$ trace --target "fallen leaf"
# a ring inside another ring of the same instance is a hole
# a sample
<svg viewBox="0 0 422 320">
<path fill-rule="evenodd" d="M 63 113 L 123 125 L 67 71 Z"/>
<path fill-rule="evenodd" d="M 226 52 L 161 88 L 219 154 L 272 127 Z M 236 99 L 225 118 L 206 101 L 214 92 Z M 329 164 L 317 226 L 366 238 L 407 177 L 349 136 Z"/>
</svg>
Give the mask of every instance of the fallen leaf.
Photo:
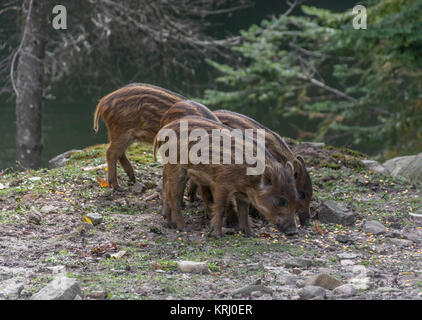
<svg viewBox="0 0 422 320">
<path fill-rule="evenodd" d="M 114 243 L 105 243 L 92 248 L 91 253 L 98 255 L 102 255 L 108 252 L 113 251 L 111 252 L 117 251 L 117 245 Z"/>
<path fill-rule="evenodd" d="M 163 266 L 157 262 L 155 261 L 154 260 L 151 264 L 152 269 L 155 270 L 159 269 L 163 269 Z"/>
<path fill-rule="evenodd" d="M 92 225 L 94 224 L 92 222 L 91 219 L 86 216 L 84 216 L 82 220 L 84 223 L 88 223 Z"/>
<path fill-rule="evenodd" d="M 99 182 L 100 186 L 100 187 L 104 188 L 106 187 L 110 187 L 110 185 L 108 181 L 102 178 L 98 178 L 97 176 L 97 181 Z"/>
<path fill-rule="evenodd" d="M 321 236 L 324 235 L 324 231 L 320 228 L 318 221 L 315 220 L 314 225 L 316 230 Z"/>
</svg>

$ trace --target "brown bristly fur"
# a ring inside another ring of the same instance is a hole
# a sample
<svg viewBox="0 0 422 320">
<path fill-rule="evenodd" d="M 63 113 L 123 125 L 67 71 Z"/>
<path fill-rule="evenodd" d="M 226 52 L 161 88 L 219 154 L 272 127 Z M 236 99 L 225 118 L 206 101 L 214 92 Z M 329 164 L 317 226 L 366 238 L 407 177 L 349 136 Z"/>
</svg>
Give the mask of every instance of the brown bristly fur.
<svg viewBox="0 0 422 320">
<path fill-rule="evenodd" d="M 136 140 L 143 142 L 151 143 L 155 135 L 160 129 L 160 122 L 163 115 L 169 108 L 177 102 L 186 99 L 183 96 L 165 89 L 152 85 L 140 83 L 132 83 L 105 96 L 99 101 L 94 114 L 94 130 L 98 132 L 99 117 L 102 117 L 108 130 L 108 135 L 110 144 L 107 150 L 108 180 L 111 186 L 117 190 L 121 190 L 117 180 L 116 164 L 118 160 L 132 183 L 136 181 L 133 169 L 125 154 L 126 149 Z"/>
<path fill-rule="evenodd" d="M 220 120 L 224 124 L 232 128 L 244 130 L 247 129 L 265 129 L 265 144 L 266 150 L 270 152 L 279 162 L 285 164 L 288 160 L 292 163 L 294 167 L 296 186 L 299 196 L 298 208 L 297 208 L 301 224 L 307 224 L 310 216 L 310 203 L 312 196 L 312 184 L 311 179 L 306 169 L 305 163 L 302 157 L 294 153 L 285 142 L 278 134 L 267 128 L 255 120 L 244 115 L 227 110 L 217 110 L 213 112 Z"/>
<path fill-rule="evenodd" d="M 178 102 L 165 112 L 160 123 L 160 128 L 165 126 L 173 121 L 182 119 L 183 117 L 192 116 L 211 120 L 220 123 L 220 121 L 209 108 L 204 105 L 192 100 L 184 100 Z M 211 198 L 209 187 L 199 185 L 199 190 L 202 199 L 205 205 L 205 210 L 209 218 L 211 214 L 210 210 Z M 179 186 L 183 189 L 177 191 L 184 193 L 186 183 L 189 183 L 189 186 L 195 186 L 193 190 L 189 188 L 190 193 L 195 192 L 198 185 L 195 181 L 190 180 Z M 165 198 L 165 192 L 163 192 L 163 212 L 169 223 L 169 206 Z M 166 177 L 166 170 L 163 170 L 163 189 L 165 189 Z M 156 162 L 156 144 L 154 139 L 154 159 Z"/>
<path fill-rule="evenodd" d="M 185 183 L 187 178 L 193 177 L 201 185 L 210 186 L 214 201 L 212 207 L 212 229 L 217 237 L 222 237 L 222 218 L 229 201 L 234 197 L 239 203 L 239 221 L 241 230 L 248 235 L 251 234 L 248 221 L 247 203 L 251 202 L 269 221 L 278 226 L 280 230 L 287 232 L 295 232 L 296 228 L 294 215 L 296 207 L 297 195 L 293 175 L 293 165 L 288 161 L 284 167 L 269 153 L 265 151 L 265 172 L 260 175 L 247 175 L 246 170 L 249 165 L 245 163 L 236 165 L 234 161 L 235 150 L 238 146 L 234 142 L 235 138 L 231 136 L 232 143 L 230 150 L 224 150 L 220 148 L 220 164 L 212 164 L 210 159 L 210 164 L 192 164 L 189 160 L 187 164 L 179 164 L 180 156 L 178 152 L 178 164 L 165 164 L 164 169 L 166 173 L 166 187 L 165 191 L 171 210 L 171 220 L 180 229 L 184 226 L 184 221 L 181 211 L 181 196 L 180 187 Z M 180 150 L 180 123 L 182 119 L 188 122 L 188 132 L 200 128 L 206 131 L 211 138 L 213 129 L 230 129 L 230 128 L 214 121 L 197 117 L 185 117 L 180 120 L 175 120 L 161 129 L 172 129 L 178 138 L 178 150 Z M 222 156 L 223 152 L 230 152 L 232 157 L 232 164 L 222 164 Z M 158 134 L 154 140 L 155 152 L 164 142 L 158 140 Z M 197 143 L 189 141 L 188 150 Z M 259 148 L 254 139 L 254 148 Z"/>
</svg>

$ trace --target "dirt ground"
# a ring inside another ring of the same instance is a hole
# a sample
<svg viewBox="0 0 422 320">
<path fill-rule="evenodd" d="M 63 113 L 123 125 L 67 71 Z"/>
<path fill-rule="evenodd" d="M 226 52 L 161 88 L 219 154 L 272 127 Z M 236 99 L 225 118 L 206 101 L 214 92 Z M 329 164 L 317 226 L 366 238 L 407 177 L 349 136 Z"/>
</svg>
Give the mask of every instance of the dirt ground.
<svg viewBox="0 0 422 320">
<path fill-rule="evenodd" d="M 218 240 L 207 236 L 209 224 L 199 199 L 192 203 L 186 201 L 184 212 L 187 223 L 186 233 L 168 229 L 160 212 L 161 166 L 153 161 L 150 147 L 135 145 L 131 147 L 128 156 L 134 165 L 139 183 L 128 187 L 126 175 L 119 169 L 119 180 L 126 191 L 120 194 L 101 184 L 100 178 L 105 178 L 104 166 L 106 145 L 94 146 L 72 156 L 67 165 L 61 168 L 22 172 L 2 171 L 0 177 L 0 299 L 28 299 L 53 279 L 57 270 L 63 270 L 68 277 L 76 278 L 86 299 L 249 299 L 303 299 L 303 287 L 312 276 L 325 273 L 344 284 L 352 284 L 357 291 L 349 294 L 327 289 L 323 295 L 324 299 L 422 299 L 422 218 L 412 217 L 408 212 L 422 212 L 422 199 L 421 186 L 412 184 L 403 179 L 383 175 L 366 170 L 360 161 L 365 156 L 351 150 L 320 147 L 309 144 L 297 144 L 292 141 L 290 145 L 295 151 L 304 156 L 313 181 L 314 192 L 312 211 L 315 219 L 310 226 L 300 228 L 298 236 L 286 237 L 260 218 L 251 218 L 255 237 L 248 238 L 228 228 L 224 237 Z M 356 215 L 356 223 L 348 226 L 318 222 L 318 215 L 322 202 L 332 199 Z M 178 269 L 177 262 L 183 260 L 206 262 L 210 272 L 206 274 L 183 273 Z M 379 234 L 365 233 L 364 224 L 370 220 L 377 220 L 385 226 L 385 232 Z M 2 295 L 1 290 L 11 281 L 21 285 L 16 295 Z M 100 214 L 100 224 L 85 217 Z"/>
</svg>

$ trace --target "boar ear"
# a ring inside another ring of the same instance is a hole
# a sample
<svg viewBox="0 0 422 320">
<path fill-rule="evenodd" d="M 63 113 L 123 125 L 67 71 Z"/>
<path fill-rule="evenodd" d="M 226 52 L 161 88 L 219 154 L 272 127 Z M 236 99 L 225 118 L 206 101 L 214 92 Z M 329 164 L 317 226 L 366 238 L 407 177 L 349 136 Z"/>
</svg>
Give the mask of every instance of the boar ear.
<svg viewBox="0 0 422 320">
<path fill-rule="evenodd" d="M 302 165 L 300 161 L 296 159 L 295 158 L 293 162 L 294 172 L 294 178 L 297 179 L 299 174 L 302 172 Z"/>
<path fill-rule="evenodd" d="M 263 188 L 271 186 L 272 184 L 271 174 L 267 168 L 262 175 L 261 180 L 261 187 Z"/>
<path fill-rule="evenodd" d="M 302 156 L 298 155 L 297 154 L 296 159 L 300 161 L 304 168 L 306 166 L 305 161 Z"/>
<path fill-rule="evenodd" d="M 289 161 L 288 161 L 285 166 L 285 169 L 288 175 L 291 175 L 292 177 L 294 176 L 294 172 L 295 172 L 293 164 Z"/>
</svg>

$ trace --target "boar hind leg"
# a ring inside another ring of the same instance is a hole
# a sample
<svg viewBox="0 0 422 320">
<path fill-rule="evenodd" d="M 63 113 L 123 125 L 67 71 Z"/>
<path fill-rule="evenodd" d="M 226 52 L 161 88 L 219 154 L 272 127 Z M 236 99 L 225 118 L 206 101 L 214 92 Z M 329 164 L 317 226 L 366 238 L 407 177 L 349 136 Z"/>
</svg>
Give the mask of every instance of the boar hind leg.
<svg viewBox="0 0 422 320">
<path fill-rule="evenodd" d="M 246 202 L 242 200 L 236 199 L 237 208 L 238 212 L 239 224 L 240 229 L 245 236 L 248 237 L 253 237 L 254 235 L 250 228 L 249 219 L 249 203 Z"/>
<path fill-rule="evenodd" d="M 126 170 L 130 167 L 134 178 L 133 169 L 129 162 L 124 154 L 126 150 L 130 145 L 133 141 L 133 137 L 129 135 L 117 135 L 110 138 L 110 144 L 107 150 L 106 155 L 108 170 L 108 180 L 112 188 L 117 191 L 125 191 L 118 185 L 117 174 L 117 162 L 123 158 L 124 165 L 122 165 L 126 172 L 128 173 Z"/>
<path fill-rule="evenodd" d="M 129 177 L 129 181 L 133 184 L 137 181 L 136 180 L 133 168 L 126 156 L 124 152 L 123 154 L 119 159 L 119 161 L 122 167 L 128 176 Z"/>
<path fill-rule="evenodd" d="M 227 208 L 225 214 L 226 218 L 225 225 L 227 226 L 225 227 L 238 229 L 239 225 L 238 216 L 237 212 L 235 210 L 232 202 L 230 202 Z"/>
<path fill-rule="evenodd" d="M 204 204 L 204 208 L 207 216 L 209 219 L 212 219 L 212 209 L 211 209 L 213 198 L 212 200 L 212 195 L 211 188 L 207 186 L 199 186 L 200 194 L 201 194 L 201 198 Z"/>
<path fill-rule="evenodd" d="M 194 181 L 190 180 L 187 186 L 187 195 L 190 202 L 194 202 L 195 200 L 197 190 L 198 186 Z"/>
</svg>

